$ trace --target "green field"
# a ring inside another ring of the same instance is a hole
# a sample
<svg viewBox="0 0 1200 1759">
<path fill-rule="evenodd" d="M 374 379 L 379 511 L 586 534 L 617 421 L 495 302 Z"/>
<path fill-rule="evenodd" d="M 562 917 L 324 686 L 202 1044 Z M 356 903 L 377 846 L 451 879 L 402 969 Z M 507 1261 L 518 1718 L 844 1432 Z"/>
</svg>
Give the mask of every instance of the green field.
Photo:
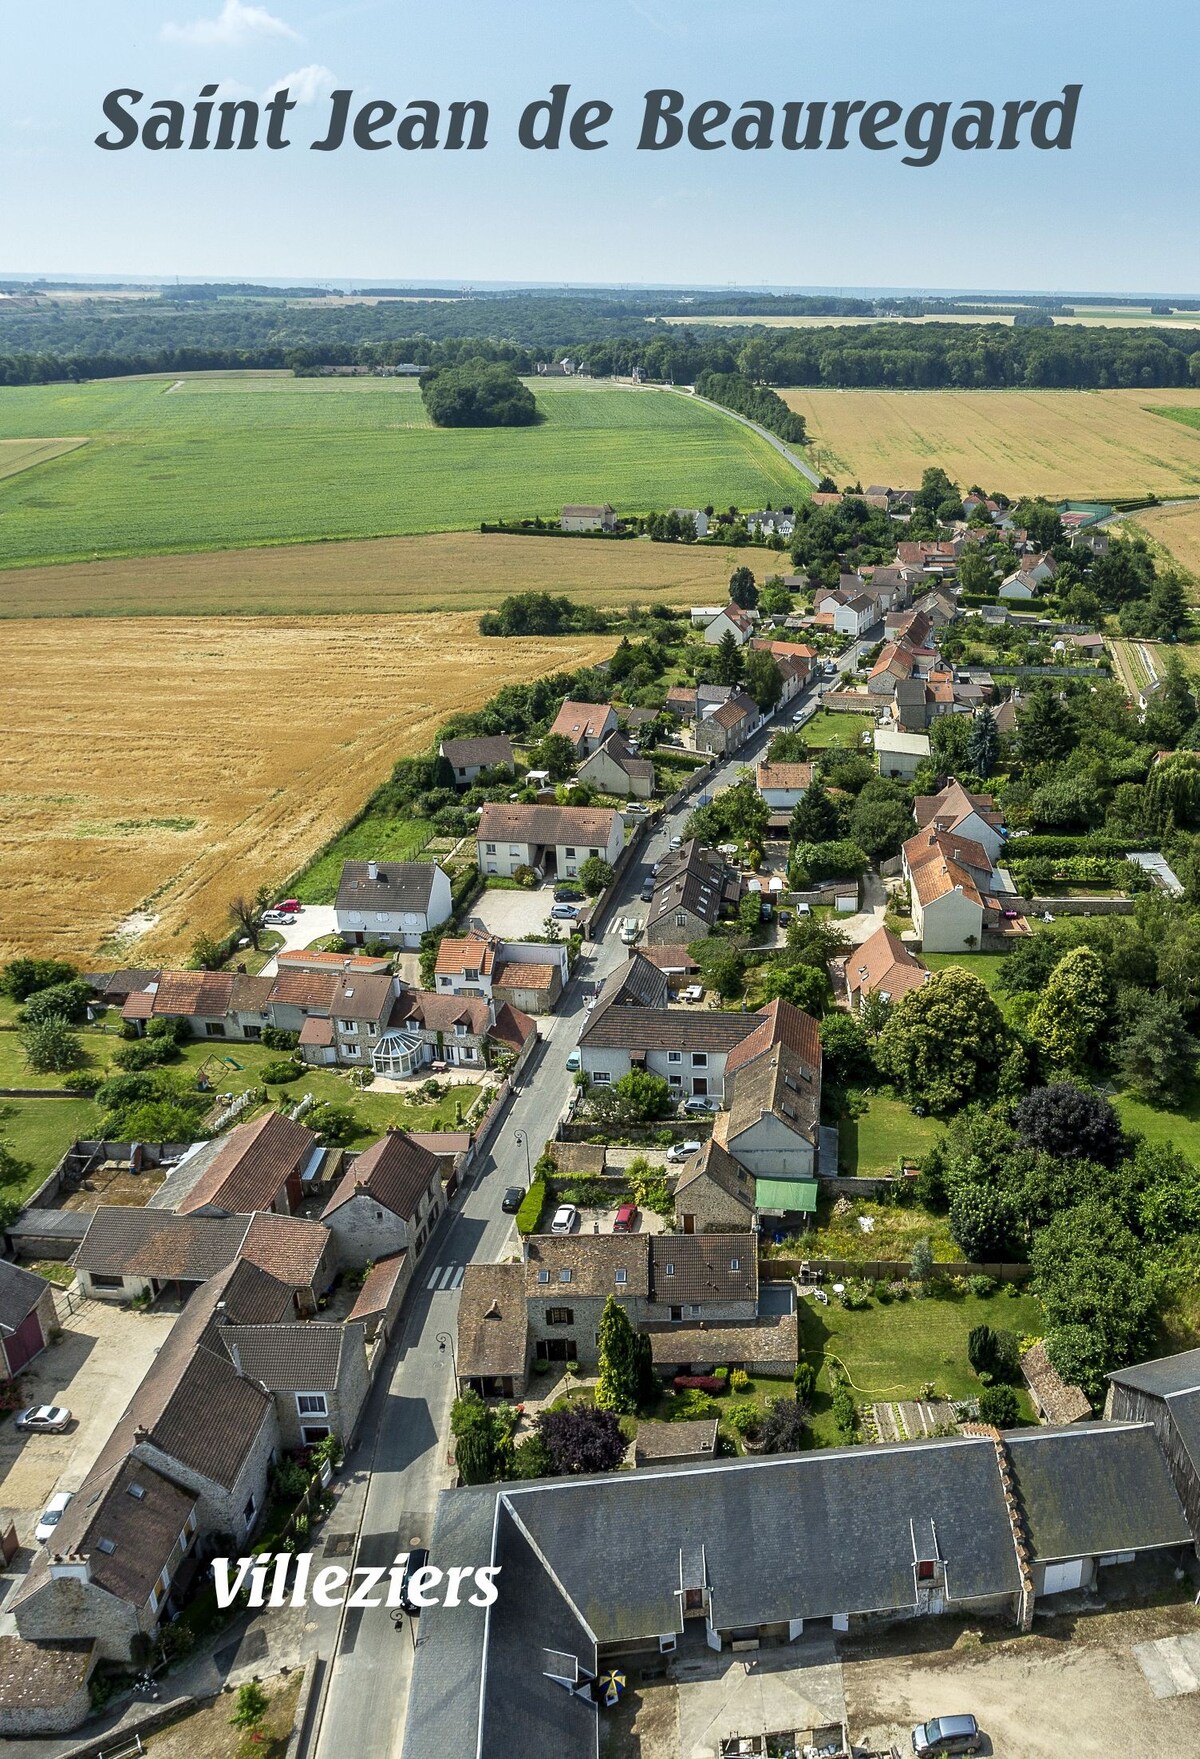
<svg viewBox="0 0 1200 1759">
<path fill-rule="evenodd" d="M 933 1118 L 916 1116 L 903 1101 L 889 1094 L 875 1093 L 870 1097 L 867 1110 L 860 1118 L 839 1120 L 839 1171 L 844 1175 L 879 1176 L 896 1173 L 902 1160 L 919 1165 L 924 1153 L 942 1133 L 942 1126 Z"/>
<path fill-rule="evenodd" d="M 1200 408 L 1188 407 L 1154 407 L 1149 409 L 1149 413 L 1170 419 L 1193 429 L 1200 429 Z"/>
<path fill-rule="evenodd" d="M 0 482 L 0 566 L 468 529 L 485 520 L 557 511 L 565 501 L 609 502 L 628 511 L 716 503 L 748 507 L 799 499 L 808 487 L 770 446 L 735 421 L 676 394 L 579 381 L 535 383 L 543 423 L 524 429 L 436 430 L 427 420 L 416 383 L 403 380 L 340 380 L 226 376 L 177 381 L 166 379 L 0 389 L 0 439 L 36 440 L 70 434 L 90 437 L 86 446 Z"/>
<path fill-rule="evenodd" d="M 0 1143 L 15 1156 L 21 1167 L 19 1178 L 14 1183 L 0 1183 L 0 1201 L 11 1200 L 23 1203 L 51 1172 L 74 1141 L 93 1132 L 100 1116 L 97 1107 L 89 1099 L 50 1099 L 0 1100 Z"/>
<path fill-rule="evenodd" d="M 822 749 L 836 747 L 860 749 L 863 733 L 873 733 L 876 723 L 874 717 L 850 712 L 836 712 L 822 709 L 801 728 L 801 735 L 806 745 L 813 749 Z"/>
</svg>

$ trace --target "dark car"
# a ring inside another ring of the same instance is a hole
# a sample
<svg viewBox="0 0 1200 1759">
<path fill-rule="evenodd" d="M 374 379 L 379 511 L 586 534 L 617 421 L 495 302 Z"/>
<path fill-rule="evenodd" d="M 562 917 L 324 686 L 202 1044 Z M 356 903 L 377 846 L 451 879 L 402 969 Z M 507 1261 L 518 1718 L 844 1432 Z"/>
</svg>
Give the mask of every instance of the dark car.
<svg viewBox="0 0 1200 1759">
<path fill-rule="evenodd" d="M 424 1608 L 410 1600 L 410 1583 L 413 1576 L 429 1564 L 429 1549 L 417 1547 L 410 1552 L 402 1580 L 401 1589 L 401 1601 L 404 1611 L 411 1617 L 418 1617 Z"/>
<path fill-rule="evenodd" d="M 501 1206 L 504 1213 L 514 1214 L 519 1211 L 525 1194 L 523 1188 L 514 1186 L 506 1189 Z"/>
<path fill-rule="evenodd" d="M 912 1730 L 912 1748 L 918 1759 L 940 1755 L 974 1754 L 979 1750 L 980 1736 L 975 1717 L 968 1713 L 932 1719 Z"/>
<path fill-rule="evenodd" d="M 555 902 L 570 902 L 582 900 L 583 895 L 582 889 L 574 884 L 564 883 L 555 886 L 553 896 Z"/>
<path fill-rule="evenodd" d="M 646 879 L 643 883 L 641 891 L 641 898 L 643 902 L 652 902 L 655 894 L 655 882 L 652 877 Z"/>
</svg>

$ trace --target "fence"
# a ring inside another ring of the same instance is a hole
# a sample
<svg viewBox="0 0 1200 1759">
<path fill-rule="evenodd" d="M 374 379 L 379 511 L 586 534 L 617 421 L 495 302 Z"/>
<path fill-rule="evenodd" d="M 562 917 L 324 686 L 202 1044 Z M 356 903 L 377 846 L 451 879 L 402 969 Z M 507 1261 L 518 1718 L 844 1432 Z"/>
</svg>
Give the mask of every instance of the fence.
<svg viewBox="0 0 1200 1759">
<path fill-rule="evenodd" d="M 912 1264 L 906 1261 L 839 1260 L 823 1258 L 804 1259 L 762 1256 L 759 1263 L 760 1280 L 789 1281 L 800 1277 L 803 1268 L 834 1278 L 861 1278 L 873 1281 L 909 1280 L 912 1275 Z M 935 1276 L 942 1278 L 984 1276 L 1000 1282 L 1023 1282 L 1033 1274 L 1030 1264 L 1009 1263 L 993 1264 L 976 1264 L 961 1262 L 937 1262 L 934 1267 Z"/>
<path fill-rule="evenodd" d="M 1135 910 L 1134 898 L 1094 895 L 1081 897 L 1032 897 L 1023 904 L 1027 914 L 1049 912 L 1053 915 L 1081 915 L 1088 916 L 1133 914 Z"/>
</svg>

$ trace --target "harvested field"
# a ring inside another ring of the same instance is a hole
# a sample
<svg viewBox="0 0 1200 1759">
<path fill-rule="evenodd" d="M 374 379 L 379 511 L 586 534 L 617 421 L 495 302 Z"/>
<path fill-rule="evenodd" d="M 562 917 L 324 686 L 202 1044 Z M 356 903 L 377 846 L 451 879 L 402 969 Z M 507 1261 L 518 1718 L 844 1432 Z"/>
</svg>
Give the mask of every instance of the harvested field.
<svg viewBox="0 0 1200 1759">
<path fill-rule="evenodd" d="M 87 444 L 86 438 L 44 439 L 38 440 L 0 439 L 0 480 L 15 476 Z"/>
<path fill-rule="evenodd" d="M 1142 528 L 1149 537 L 1169 552 L 1172 557 L 1195 581 L 1200 582 L 1200 500 L 1179 505 L 1143 510 L 1130 522 Z"/>
<path fill-rule="evenodd" d="M 73 564 L 0 572 L 0 617 L 289 615 L 427 611 L 449 606 L 466 611 L 492 609 L 510 592 L 544 590 L 608 608 L 655 601 L 680 606 L 721 601 L 739 557 L 728 549 L 641 541 L 535 538 L 462 532 Z"/>
<path fill-rule="evenodd" d="M 1153 412 L 1159 406 L 1200 411 L 1200 389 L 1137 391 L 846 391 L 793 389 L 780 392 L 790 407 L 804 416 L 824 469 L 839 479 L 916 487 L 925 468 L 939 464 L 964 488 L 974 484 L 1013 496 L 1032 494 L 1078 499 L 1131 498 L 1150 492 L 1166 497 L 1200 492 L 1200 432 Z"/>
<path fill-rule="evenodd" d="M 98 622 L 11 621 L 0 636 L 6 682 L 0 750 L 0 882 L 4 897 L 0 961 L 20 951 L 94 960 L 106 951 L 182 962 L 198 932 L 224 932 L 230 896 L 286 879 L 353 816 L 399 756 L 425 749 L 450 711 L 479 705 L 504 684 L 592 661 L 612 650 L 612 637 L 483 641 L 473 615 L 457 616 L 322 620 L 151 619 Z M 119 926 L 137 910 L 150 919 L 144 933 L 114 945 Z"/>
</svg>

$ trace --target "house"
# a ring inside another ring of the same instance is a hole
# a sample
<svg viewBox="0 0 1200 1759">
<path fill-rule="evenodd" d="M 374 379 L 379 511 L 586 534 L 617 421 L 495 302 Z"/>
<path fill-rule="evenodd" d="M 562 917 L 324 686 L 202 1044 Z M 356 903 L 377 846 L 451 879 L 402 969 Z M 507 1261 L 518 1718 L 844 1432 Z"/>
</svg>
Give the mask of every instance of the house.
<svg viewBox="0 0 1200 1759">
<path fill-rule="evenodd" d="M 739 647 L 745 645 L 753 634 L 755 619 L 746 611 L 731 602 L 705 626 L 703 637 L 705 644 L 718 646 L 726 635 L 731 634 Z"/>
<path fill-rule="evenodd" d="M 745 515 L 746 528 L 750 535 L 765 539 L 778 537 L 786 541 L 793 535 L 795 528 L 794 514 L 783 510 L 775 511 L 774 510 L 757 511 Z"/>
<path fill-rule="evenodd" d="M 561 879 L 574 878 L 588 858 L 597 857 L 613 865 L 624 846 L 624 825 L 620 814 L 613 809 L 536 804 L 488 803 L 483 809 L 476 835 L 478 867 L 482 873 L 511 877 L 519 867 L 526 866 Z"/>
<path fill-rule="evenodd" d="M 372 1065 L 376 1073 L 402 1078 L 433 1062 L 459 1067 L 484 1069 L 488 1066 L 487 1040 L 497 1014 L 492 1000 L 450 993 L 405 990 L 395 999 L 386 1029 L 372 1052 Z"/>
<path fill-rule="evenodd" d="M 713 606 L 690 606 L 689 616 L 691 627 L 695 629 L 701 629 L 707 626 L 712 620 L 721 615 L 723 608 L 720 604 Z"/>
<path fill-rule="evenodd" d="M 280 950 L 275 956 L 277 973 L 294 972 L 309 974 L 368 976 L 388 975 L 391 970 L 391 956 L 379 956 L 375 957 L 306 949 Z"/>
<path fill-rule="evenodd" d="M 566 985 L 568 969 L 566 947 L 560 944 L 505 943 L 474 925 L 464 939 L 444 939 L 440 945 L 435 970 L 435 988 L 439 993 L 492 1000 L 498 1007 L 506 1003 L 526 1014 L 551 1013 Z"/>
<path fill-rule="evenodd" d="M 880 727 L 875 730 L 873 739 L 880 776 L 909 781 L 915 777 L 921 764 L 930 758 L 931 747 L 928 735 L 922 732 L 910 732 L 900 729 Z"/>
<path fill-rule="evenodd" d="M 1026 602 L 1036 599 L 1039 595 L 1040 587 L 1038 580 L 1019 569 L 1003 579 L 997 595 L 1003 600 Z"/>
<path fill-rule="evenodd" d="M 578 760 L 590 756 L 618 727 L 617 715 L 612 706 L 606 703 L 596 704 L 576 702 L 566 698 L 562 704 L 548 732 L 569 739 Z"/>
<path fill-rule="evenodd" d="M 1050 1362 L 1044 1340 L 1040 1340 L 1021 1354 L 1021 1371 L 1035 1409 L 1043 1423 L 1061 1426 L 1091 1419 L 1093 1413 L 1090 1401 L 1079 1387 L 1066 1382 Z"/>
<path fill-rule="evenodd" d="M 304 1198 L 306 1180 L 323 1166 L 326 1152 L 309 1129 L 281 1113 L 271 1111 L 259 1118 L 235 1127 L 219 1140 L 219 1147 L 203 1173 L 179 1205 L 180 1214 L 238 1215 L 262 1209 L 290 1216 Z"/>
<path fill-rule="evenodd" d="M 1020 572 L 1028 579 L 1038 585 L 1053 581 L 1057 573 L 1057 565 L 1053 556 L 1050 552 L 1028 553 L 1022 560 Z"/>
<path fill-rule="evenodd" d="M 919 828 L 946 831 L 983 846 L 993 864 L 1004 849 L 1003 816 L 996 808 L 994 798 L 986 794 L 971 794 L 952 777 L 938 795 L 932 796 L 918 796 L 914 802 L 914 818 Z"/>
<path fill-rule="evenodd" d="M 29 1364 L 47 1345 L 58 1326 L 53 1287 L 45 1278 L 24 1270 L 4 1259 L 0 1259 L 0 1378 L 11 1380 Z"/>
<path fill-rule="evenodd" d="M 459 1388 L 476 1391 L 481 1397 L 512 1400 L 524 1388 L 529 1358 L 529 1320 L 525 1291 L 525 1267 L 523 1263 L 497 1264 L 475 1263 L 466 1265 L 459 1294 L 456 1360 Z"/>
<path fill-rule="evenodd" d="M 577 774 L 579 780 L 589 782 L 602 793 L 645 800 L 652 797 L 654 786 L 654 766 L 652 761 L 643 758 L 622 732 L 614 731 L 608 735 L 593 753 L 580 765 Z"/>
<path fill-rule="evenodd" d="M 709 527 L 709 516 L 703 509 L 682 509 L 676 508 L 670 510 L 678 520 L 689 520 L 692 524 L 697 538 L 703 538 L 708 535 Z"/>
<path fill-rule="evenodd" d="M 837 601 L 832 608 L 833 626 L 836 631 L 852 638 L 862 638 L 880 619 L 880 609 L 877 601 L 861 590 L 847 595 L 835 595 Z"/>
<path fill-rule="evenodd" d="M 586 505 L 576 504 L 563 506 L 560 518 L 560 528 L 567 533 L 612 532 L 616 526 L 616 510 L 608 503 L 600 505 Z"/>
<path fill-rule="evenodd" d="M 867 687 L 868 693 L 882 700 L 892 696 L 898 683 L 911 677 L 916 667 L 916 662 L 912 650 L 902 643 L 893 642 L 885 644 L 868 675 Z"/>
<path fill-rule="evenodd" d="M 756 787 L 759 794 L 773 812 L 791 812 L 811 785 L 813 777 L 812 765 L 808 763 L 773 763 L 767 760 L 758 764 L 756 771 Z"/>
<path fill-rule="evenodd" d="M 423 935 L 448 920 L 453 911 L 449 878 L 436 862 L 389 863 L 370 860 L 344 862 L 335 904 L 338 935 L 355 945 L 378 942 L 410 949 L 418 948 Z"/>
<path fill-rule="evenodd" d="M 773 1001 L 758 1018 L 755 1030 L 733 1047 L 725 1063 L 725 1110 L 714 1123 L 713 1139 L 757 1180 L 808 1181 L 815 1177 L 822 1076 L 822 1055 L 819 1030 L 815 1019 L 785 1001 Z"/>
<path fill-rule="evenodd" d="M 302 1059 L 313 1064 L 336 1064 L 353 1067 L 366 1067 L 388 1024 L 400 986 L 398 977 L 346 974 L 333 977 L 327 994 L 317 1005 L 305 1005 L 299 1027 L 299 1048 Z M 285 1007 L 290 1017 L 296 1006 L 296 989 L 303 980 L 300 974 L 279 974 L 272 991 L 271 1007 L 281 1024 Z M 307 980 L 314 985 L 331 981 L 319 978 Z"/>
<path fill-rule="evenodd" d="M 684 1234 L 715 1232 L 724 1233 L 744 1231 L 754 1226 L 755 1206 L 755 1182 L 753 1176 L 711 1136 L 682 1168 L 675 1188 L 674 1207 L 676 1227 Z"/>
<path fill-rule="evenodd" d="M 506 771 L 511 774 L 515 773 L 514 753 L 511 741 L 507 735 L 444 739 L 439 744 L 439 755 L 452 771 L 454 786 L 467 787 L 476 781 L 481 772 Z"/>
<path fill-rule="evenodd" d="M 851 1012 L 861 1012 L 869 996 L 878 995 L 885 1001 L 894 1002 L 913 989 L 921 987 L 928 980 L 928 970 L 890 929 L 881 925 L 868 939 L 848 954 L 845 963 L 845 983 Z"/>
<path fill-rule="evenodd" d="M 727 1058 L 730 1052 L 761 1023 L 762 1015 L 737 1015 L 668 1007 L 666 975 L 637 954 L 607 980 L 579 1035 L 582 1071 L 591 1084 L 609 1086 L 637 1067 L 664 1078 L 677 1096 L 721 1097 Z"/>
<path fill-rule="evenodd" d="M 214 1277 L 241 1263 L 266 1272 L 289 1291 L 288 1316 L 312 1314 L 335 1277 L 329 1231 L 317 1223 L 265 1212 L 227 1216 L 179 1213 L 175 1210 L 112 1205 L 99 1207 L 90 1217 L 87 1231 L 71 1261 L 83 1294 L 90 1299 L 155 1300 L 165 1292 L 184 1304 Z"/>
<path fill-rule="evenodd" d="M 639 956 L 653 965 L 666 976 L 671 994 L 684 985 L 689 984 L 700 975 L 700 967 L 692 957 L 686 944 L 644 944 L 639 949 Z"/>
<path fill-rule="evenodd" d="M 412 1680 L 403 1759 L 441 1753 L 507 1759 L 521 1730 L 521 1759 L 595 1759 L 608 1712 L 592 1686 L 608 1668 L 660 1668 L 684 1647 L 700 1643 L 720 1653 L 752 1645 L 783 1650 L 809 1632 L 862 1632 L 945 1614 L 959 1620 L 991 1615 L 1030 1629 L 1034 1607 L 1077 1574 L 1104 1585 L 1125 1555 L 1185 1556 L 1187 1526 L 1149 1425 L 1098 1423 L 1061 1432 L 969 1433 L 898 1444 L 693 1462 L 604 1475 L 474 1486 L 442 1493 L 429 1543 L 442 1568 L 490 1563 L 508 1586 L 488 1612 L 443 1602 L 424 1612 Z"/>
<path fill-rule="evenodd" d="M 288 1451 L 313 1446 L 332 1433 L 342 1438 L 354 1436 L 371 1383 L 363 1323 L 329 1323 L 314 1321 L 257 1324 L 220 1323 L 214 1336 L 238 1371 L 269 1391 L 273 1398 L 280 1445 Z"/>
<path fill-rule="evenodd" d="M 566 978 L 566 948 L 562 946 L 531 946 L 524 950 L 525 956 L 517 957 L 521 949 L 506 946 L 506 959 L 497 969 L 493 993 L 500 1011 L 506 1003 L 509 1012 L 521 1016 L 534 1017 L 551 1013 L 562 995 Z"/>
<path fill-rule="evenodd" d="M 439 943 L 434 975 L 435 987 L 438 992 L 473 998 L 491 998 L 496 964 L 501 942 L 482 929 L 472 928 L 464 938 L 447 937 Z"/>
<path fill-rule="evenodd" d="M 672 686 L 667 692 L 664 701 L 665 711 L 684 721 L 689 721 L 695 718 L 697 712 L 698 694 L 695 688 Z"/>
<path fill-rule="evenodd" d="M 916 600 L 913 609 L 921 612 L 935 629 L 944 627 L 952 623 L 958 615 L 958 605 L 951 593 L 941 589 L 935 589 Z"/>
<path fill-rule="evenodd" d="M 741 691 L 737 691 L 726 701 L 704 715 L 695 725 L 695 749 L 718 756 L 726 756 L 739 749 L 762 725 L 763 717 L 753 699 Z"/>
<path fill-rule="evenodd" d="M 928 648 L 931 642 L 933 626 L 925 612 L 912 608 L 889 613 L 885 619 L 885 633 L 889 641 L 902 642 L 914 653 Z"/>
<path fill-rule="evenodd" d="M 687 945 L 706 936 L 718 920 L 728 892 L 732 897 L 733 875 L 718 852 L 706 850 L 694 837 L 664 860 L 659 870 L 646 921 L 644 938 L 650 946 Z"/>
<path fill-rule="evenodd" d="M 924 679 L 916 676 L 897 681 L 891 704 L 891 714 L 897 726 L 906 733 L 920 733 L 929 726 L 934 716 L 934 695 Z"/>
<path fill-rule="evenodd" d="M 197 971 L 162 971 L 142 990 L 129 994 L 122 1009 L 123 1023 L 132 1024 L 140 1037 L 152 1018 L 183 1020 L 194 1038 L 259 1040 L 263 1028 L 273 1023 L 269 1007 L 271 979 L 237 973 Z"/>
<path fill-rule="evenodd" d="M 985 913 L 984 898 L 991 866 L 981 846 L 943 833 L 924 831 L 903 846 L 902 855 L 905 876 L 910 888 L 913 923 L 925 952 L 977 951 L 981 944 Z"/>
<path fill-rule="evenodd" d="M 321 1221 L 331 1232 L 341 1267 L 358 1267 L 381 1256 L 403 1252 L 408 1255 L 409 1271 L 422 1252 L 443 1205 L 439 1158 L 416 1142 L 405 1131 L 393 1130 L 350 1161 L 345 1174 L 322 1213 Z"/>
<path fill-rule="evenodd" d="M 25 1641 L 14 1635 L 0 1636 L 0 1739 L 34 1736 L 62 1736 L 79 1727 L 92 1713 L 90 1682 L 98 1661 L 95 1643 L 84 1639 L 59 1643 Z"/>
</svg>

